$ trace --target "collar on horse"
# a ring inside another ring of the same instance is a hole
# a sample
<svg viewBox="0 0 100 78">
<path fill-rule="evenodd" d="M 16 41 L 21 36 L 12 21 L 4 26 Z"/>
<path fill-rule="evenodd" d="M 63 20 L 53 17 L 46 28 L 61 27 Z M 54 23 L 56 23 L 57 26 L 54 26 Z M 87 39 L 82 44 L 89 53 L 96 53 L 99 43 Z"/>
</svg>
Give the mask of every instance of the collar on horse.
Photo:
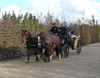
<svg viewBox="0 0 100 78">
<path fill-rule="evenodd" d="M 30 38 L 27 39 L 27 41 L 30 41 L 35 39 L 36 41 L 37 37 L 35 34 L 31 34 Z"/>
</svg>

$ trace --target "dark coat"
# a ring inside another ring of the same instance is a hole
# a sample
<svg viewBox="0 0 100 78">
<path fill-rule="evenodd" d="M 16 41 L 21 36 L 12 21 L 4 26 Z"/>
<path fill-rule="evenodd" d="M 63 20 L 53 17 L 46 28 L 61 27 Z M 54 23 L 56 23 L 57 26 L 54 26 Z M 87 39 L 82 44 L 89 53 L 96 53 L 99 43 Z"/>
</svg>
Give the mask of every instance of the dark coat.
<svg viewBox="0 0 100 78">
<path fill-rule="evenodd" d="M 50 30 L 50 34 L 52 32 L 54 34 L 58 32 L 58 30 L 57 26 L 53 26 Z"/>
</svg>

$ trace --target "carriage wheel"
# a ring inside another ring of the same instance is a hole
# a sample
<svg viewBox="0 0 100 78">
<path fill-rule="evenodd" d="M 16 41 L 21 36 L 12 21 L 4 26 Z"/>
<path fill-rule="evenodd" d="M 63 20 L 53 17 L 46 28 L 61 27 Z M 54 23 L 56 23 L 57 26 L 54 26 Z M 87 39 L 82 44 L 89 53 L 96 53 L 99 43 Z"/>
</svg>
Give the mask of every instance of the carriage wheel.
<svg viewBox="0 0 100 78">
<path fill-rule="evenodd" d="M 69 48 L 67 44 L 64 49 L 64 54 L 65 58 L 68 57 L 69 53 Z"/>
<path fill-rule="evenodd" d="M 81 52 L 82 47 L 81 42 L 79 39 L 78 42 L 76 50 L 77 54 L 80 54 Z"/>
</svg>

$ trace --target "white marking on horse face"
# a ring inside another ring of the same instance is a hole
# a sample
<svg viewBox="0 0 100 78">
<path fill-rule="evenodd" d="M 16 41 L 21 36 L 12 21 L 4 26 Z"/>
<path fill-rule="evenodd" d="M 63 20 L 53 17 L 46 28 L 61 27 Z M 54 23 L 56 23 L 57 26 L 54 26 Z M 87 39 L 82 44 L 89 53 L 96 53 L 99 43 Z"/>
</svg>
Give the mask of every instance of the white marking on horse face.
<svg viewBox="0 0 100 78">
<path fill-rule="evenodd" d="M 40 37 L 39 35 L 38 38 L 38 47 L 41 48 Z"/>
</svg>

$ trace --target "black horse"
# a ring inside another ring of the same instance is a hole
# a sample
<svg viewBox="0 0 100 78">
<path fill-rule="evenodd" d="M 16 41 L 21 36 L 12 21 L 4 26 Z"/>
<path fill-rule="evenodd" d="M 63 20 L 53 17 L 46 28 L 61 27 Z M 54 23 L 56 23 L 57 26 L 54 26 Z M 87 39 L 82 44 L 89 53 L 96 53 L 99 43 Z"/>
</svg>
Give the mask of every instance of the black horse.
<svg viewBox="0 0 100 78">
<path fill-rule="evenodd" d="M 36 35 L 31 34 L 28 30 L 22 30 L 22 42 L 26 42 L 27 48 L 27 54 L 28 58 L 27 61 L 28 59 L 27 63 L 29 63 L 30 59 L 30 50 L 33 49 L 34 49 L 35 54 L 36 58 L 36 61 L 39 61 L 37 54 L 38 46 L 38 36 Z"/>
</svg>

